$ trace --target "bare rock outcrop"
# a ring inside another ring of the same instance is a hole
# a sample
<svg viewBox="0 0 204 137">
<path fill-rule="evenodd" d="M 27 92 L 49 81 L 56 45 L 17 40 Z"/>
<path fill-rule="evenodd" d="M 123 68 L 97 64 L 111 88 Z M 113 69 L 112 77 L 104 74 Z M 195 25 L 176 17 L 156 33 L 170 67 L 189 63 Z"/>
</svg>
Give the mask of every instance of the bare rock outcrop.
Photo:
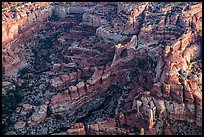
<svg viewBox="0 0 204 137">
<path fill-rule="evenodd" d="M 75 135 L 139 135 L 182 134 L 202 134 L 202 47 L 202 13 L 202 2 L 133 2 L 129 3 L 113 2 L 53 2 L 49 3 L 27 2 L 3 2 L 2 23 L 2 59 L 3 63 L 2 96 L 2 113 L 3 134 L 25 134 Z"/>
</svg>

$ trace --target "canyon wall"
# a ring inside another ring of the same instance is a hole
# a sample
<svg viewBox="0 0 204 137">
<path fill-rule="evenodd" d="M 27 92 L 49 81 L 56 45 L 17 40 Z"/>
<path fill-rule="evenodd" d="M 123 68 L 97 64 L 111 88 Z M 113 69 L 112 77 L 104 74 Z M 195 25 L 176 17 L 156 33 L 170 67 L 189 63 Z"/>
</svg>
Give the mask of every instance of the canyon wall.
<svg viewBox="0 0 204 137">
<path fill-rule="evenodd" d="M 3 23 L 2 43 L 9 43 L 3 47 L 3 67 L 4 71 L 3 86 L 3 113 L 4 134 L 20 134 L 85 135 L 122 135 L 190 134 L 201 134 L 202 130 L 202 69 L 201 65 L 202 25 L 202 3 L 196 2 L 178 2 L 174 3 L 168 2 L 157 3 L 153 2 L 122 3 L 117 2 L 61 2 L 51 4 L 52 6 L 42 4 L 45 8 L 34 11 L 18 21 L 12 25 L 12 18 Z M 18 103 L 10 106 L 11 99 Z M 15 100 L 12 96 L 19 96 L 19 101 Z M 15 75 L 11 75 L 12 71 L 16 71 Z M 7 100 L 10 105 L 5 105 Z"/>
</svg>

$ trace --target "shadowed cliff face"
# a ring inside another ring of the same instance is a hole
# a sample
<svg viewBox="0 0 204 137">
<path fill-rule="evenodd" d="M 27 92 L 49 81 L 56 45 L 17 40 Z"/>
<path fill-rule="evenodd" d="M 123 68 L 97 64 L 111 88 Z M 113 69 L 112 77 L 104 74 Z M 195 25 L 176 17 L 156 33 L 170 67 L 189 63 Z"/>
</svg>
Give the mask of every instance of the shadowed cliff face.
<svg viewBox="0 0 204 137">
<path fill-rule="evenodd" d="M 202 42 L 202 3 L 196 2 L 135 2 L 131 3 L 109 2 L 67 2 L 45 3 L 29 2 L 19 3 L 3 3 L 2 24 L 2 60 L 3 64 L 2 69 L 3 74 L 2 81 L 2 121 L 3 129 L 2 134 L 13 135 L 80 135 L 132 135 L 145 134 L 149 135 L 164 134 L 178 134 L 195 135 L 202 133 L 202 52 L 201 48 Z"/>
</svg>

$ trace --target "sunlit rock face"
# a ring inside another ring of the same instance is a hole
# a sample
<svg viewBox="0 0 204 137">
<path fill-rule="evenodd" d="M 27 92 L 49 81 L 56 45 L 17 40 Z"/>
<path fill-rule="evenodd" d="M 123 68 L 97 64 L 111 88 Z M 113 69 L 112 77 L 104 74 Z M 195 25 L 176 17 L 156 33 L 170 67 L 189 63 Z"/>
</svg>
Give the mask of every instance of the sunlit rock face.
<svg viewBox="0 0 204 137">
<path fill-rule="evenodd" d="M 2 2 L 2 9 L 2 93 L 2 116 L 3 134 L 10 135 L 175 135 L 179 134 L 192 135 L 202 135 L 202 47 L 202 2 L 196 2 L 107 2 Z"/>
</svg>

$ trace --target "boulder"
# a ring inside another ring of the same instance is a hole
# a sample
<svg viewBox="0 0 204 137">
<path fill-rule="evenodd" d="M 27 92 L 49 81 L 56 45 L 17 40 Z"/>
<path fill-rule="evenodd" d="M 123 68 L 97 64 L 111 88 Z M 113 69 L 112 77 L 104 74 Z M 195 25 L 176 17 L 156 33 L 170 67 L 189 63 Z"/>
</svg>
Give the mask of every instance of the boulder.
<svg viewBox="0 0 204 137">
<path fill-rule="evenodd" d="M 26 122 L 24 121 L 21 121 L 17 122 L 14 126 L 14 127 L 16 130 L 25 128 L 26 124 Z"/>
<path fill-rule="evenodd" d="M 85 85 L 84 82 L 78 82 L 80 83 L 76 84 L 77 90 L 78 88 L 78 92 L 80 95 L 80 97 L 86 95 L 85 89 Z"/>
<path fill-rule="evenodd" d="M 22 106 L 25 111 L 31 111 L 32 109 L 32 105 L 28 104 L 23 104 L 23 106 Z"/>
<path fill-rule="evenodd" d="M 86 133 L 85 128 L 83 123 L 75 123 L 71 128 L 67 130 L 67 135 L 86 135 Z"/>
<path fill-rule="evenodd" d="M 42 122 L 46 119 L 47 115 L 47 105 L 41 105 L 39 109 L 39 111 L 35 111 L 31 116 L 31 120 L 37 123 L 41 123 Z"/>
</svg>

